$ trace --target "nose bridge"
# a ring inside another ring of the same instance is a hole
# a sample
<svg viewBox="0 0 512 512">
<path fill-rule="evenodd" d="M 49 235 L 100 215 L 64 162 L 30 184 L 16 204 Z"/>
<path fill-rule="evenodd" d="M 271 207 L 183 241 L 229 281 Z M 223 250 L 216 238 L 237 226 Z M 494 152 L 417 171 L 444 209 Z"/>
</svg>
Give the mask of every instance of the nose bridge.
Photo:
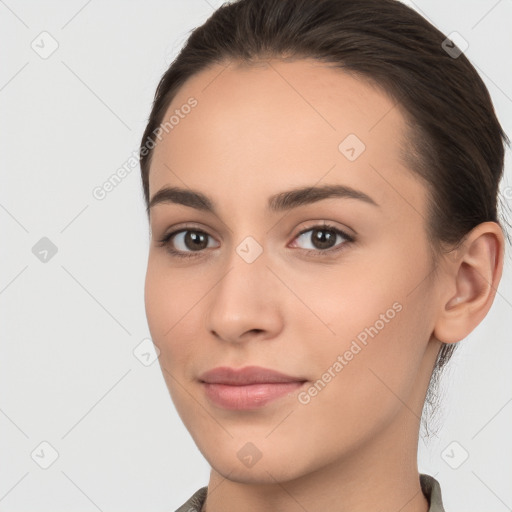
<svg viewBox="0 0 512 512">
<path fill-rule="evenodd" d="M 273 334 L 280 328 L 281 320 L 281 312 L 277 303 L 275 276 L 267 267 L 268 259 L 262 245 L 253 237 L 247 236 L 237 245 L 233 248 L 231 253 L 226 259 L 226 267 L 222 277 L 212 291 L 207 318 L 207 327 L 210 332 L 214 332 L 220 338 L 232 341 L 240 341 L 242 336 L 249 331 L 265 331 L 268 335 Z"/>
<path fill-rule="evenodd" d="M 267 282 L 268 280 L 268 274 L 271 274 L 267 267 L 268 261 L 268 255 L 262 244 L 254 236 L 248 235 L 241 239 L 238 244 L 234 244 L 225 262 L 228 273 L 224 277 L 222 285 L 223 291 L 229 291 L 229 294 L 233 297 L 237 296 L 241 298 L 245 297 L 247 293 L 258 294 L 259 298 L 263 298 L 265 290 L 271 284 Z M 266 286 L 259 286 L 264 284 L 265 282 Z"/>
</svg>

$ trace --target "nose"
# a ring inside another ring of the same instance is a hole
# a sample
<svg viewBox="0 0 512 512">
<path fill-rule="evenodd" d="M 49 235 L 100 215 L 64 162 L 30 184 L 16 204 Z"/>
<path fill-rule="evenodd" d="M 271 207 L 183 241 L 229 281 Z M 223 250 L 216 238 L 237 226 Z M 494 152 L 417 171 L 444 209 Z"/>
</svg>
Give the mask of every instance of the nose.
<svg viewBox="0 0 512 512">
<path fill-rule="evenodd" d="M 282 306 L 279 302 L 283 286 L 272 271 L 267 266 L 268 262 L 264 252 L 256 260 L 249 263 L 234 251 L 227 264 L 223 276 L 208 295 L 209 299 L 206 317 L 206 326 L 209 332 L 218 339 L 232 343 L 240 343 L 256 338 L 260 340 L 273 338 L 279 335 L 283 327 L 283 313 Z"/>
</svg>

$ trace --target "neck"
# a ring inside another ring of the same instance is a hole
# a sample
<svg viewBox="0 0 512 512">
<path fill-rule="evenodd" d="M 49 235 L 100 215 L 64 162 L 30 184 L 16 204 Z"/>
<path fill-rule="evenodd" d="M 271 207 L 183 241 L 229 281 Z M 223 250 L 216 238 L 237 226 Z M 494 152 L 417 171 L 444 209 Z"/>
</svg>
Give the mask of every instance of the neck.
<svg viewBox="0 0 512 512">
<path fill-rule="evenodd" d="M 317 470 L 295 479 L 282 482 L 272 478 L 266 483 L 251 483 L 229 480 L 212 468 L 204 512 L 233 512 L 241 510 L 248 512 L 259 512 L 263 510 L 277 510 L 284 512 L 308 511 L 365 512 L 372 509 L 393 512 L 428 512 L 429 504 L 421 489 L 417 466 L 418 418 L 405 406 L 401 413 L 401 421 L 395 421 L 384 431 L 373 438 L 371 444 L 354 448 L 352 453 Z M 409 425 L 404 431 L 404 419 Z M 293 454 L 289 459 L 293 465 Z"/>
</svg>

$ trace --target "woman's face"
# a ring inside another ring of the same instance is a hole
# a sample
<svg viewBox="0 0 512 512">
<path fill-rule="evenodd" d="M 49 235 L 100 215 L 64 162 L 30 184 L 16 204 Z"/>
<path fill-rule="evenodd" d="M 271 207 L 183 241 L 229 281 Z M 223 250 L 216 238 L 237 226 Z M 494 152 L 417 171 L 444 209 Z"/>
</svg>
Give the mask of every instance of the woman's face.
<svg viewBox="0 0 512 512">
<path fill-rule="evenodd" d="M 286 62 L 274 60 L 268 65 L 241 67 L 217 65 L 189 79 L 174 99 L 163 121 L 175 115 L 155 148 L 150 173 L 150 199 L 167 187 L 183 189 L 184 193 L 163 195 L 150 209 L 152 235 L 145 286 L 146 315 L 164 377 L 178 413 L 205 458 L 218 473 L 240 482 L 272 482 L 292 479 L 337 462 L 363 468 L 414 455 L 425 392 L 440 343 L 433 337 L 437 293 L 426 235 L 426 188 L 401 161 L 399 145 L 407 131 L 398 106 L 379 90 L 343 72 L 309 60 Z M 253 385 L 207 384 L 201 380 L 206 372 L 219 367 L 238 369 L 254 365 L 292 376 L 292 382 L 275 384 L 260 374 Z M 401 452 L 388 450 L 393 445 L 409 446 Z M 206 195 L 210 204 L 195 198 L 193 194 Z M 295 194 L 296 190 L 310 187 L 317 190 Z M 165 247 L 158 242 L 173 232 Z M 325 187 L 339 187 L 330 194 Z"/>
</svg>

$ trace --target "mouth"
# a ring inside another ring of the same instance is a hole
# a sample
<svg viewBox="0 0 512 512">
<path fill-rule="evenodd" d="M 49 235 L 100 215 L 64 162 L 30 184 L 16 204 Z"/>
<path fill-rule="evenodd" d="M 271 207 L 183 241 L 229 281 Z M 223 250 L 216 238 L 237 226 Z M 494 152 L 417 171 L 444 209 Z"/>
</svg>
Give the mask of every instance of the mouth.
<svg viewBox="0 0 512 512">
<path fill-rule="evenodd" d="M 305 384 L 307 380 L 301 377 L 290 376 L 270 369 L 254 366 L 250 366 L 239 369 L 224 367 L 219 367 L 202 374 L 199 379 L 207 397 L 212 403 L 225 409 L 236 410 L 248 410 L 260 408 L 273 401 L 286 395 L 290 395 Z"/>
</svg>

